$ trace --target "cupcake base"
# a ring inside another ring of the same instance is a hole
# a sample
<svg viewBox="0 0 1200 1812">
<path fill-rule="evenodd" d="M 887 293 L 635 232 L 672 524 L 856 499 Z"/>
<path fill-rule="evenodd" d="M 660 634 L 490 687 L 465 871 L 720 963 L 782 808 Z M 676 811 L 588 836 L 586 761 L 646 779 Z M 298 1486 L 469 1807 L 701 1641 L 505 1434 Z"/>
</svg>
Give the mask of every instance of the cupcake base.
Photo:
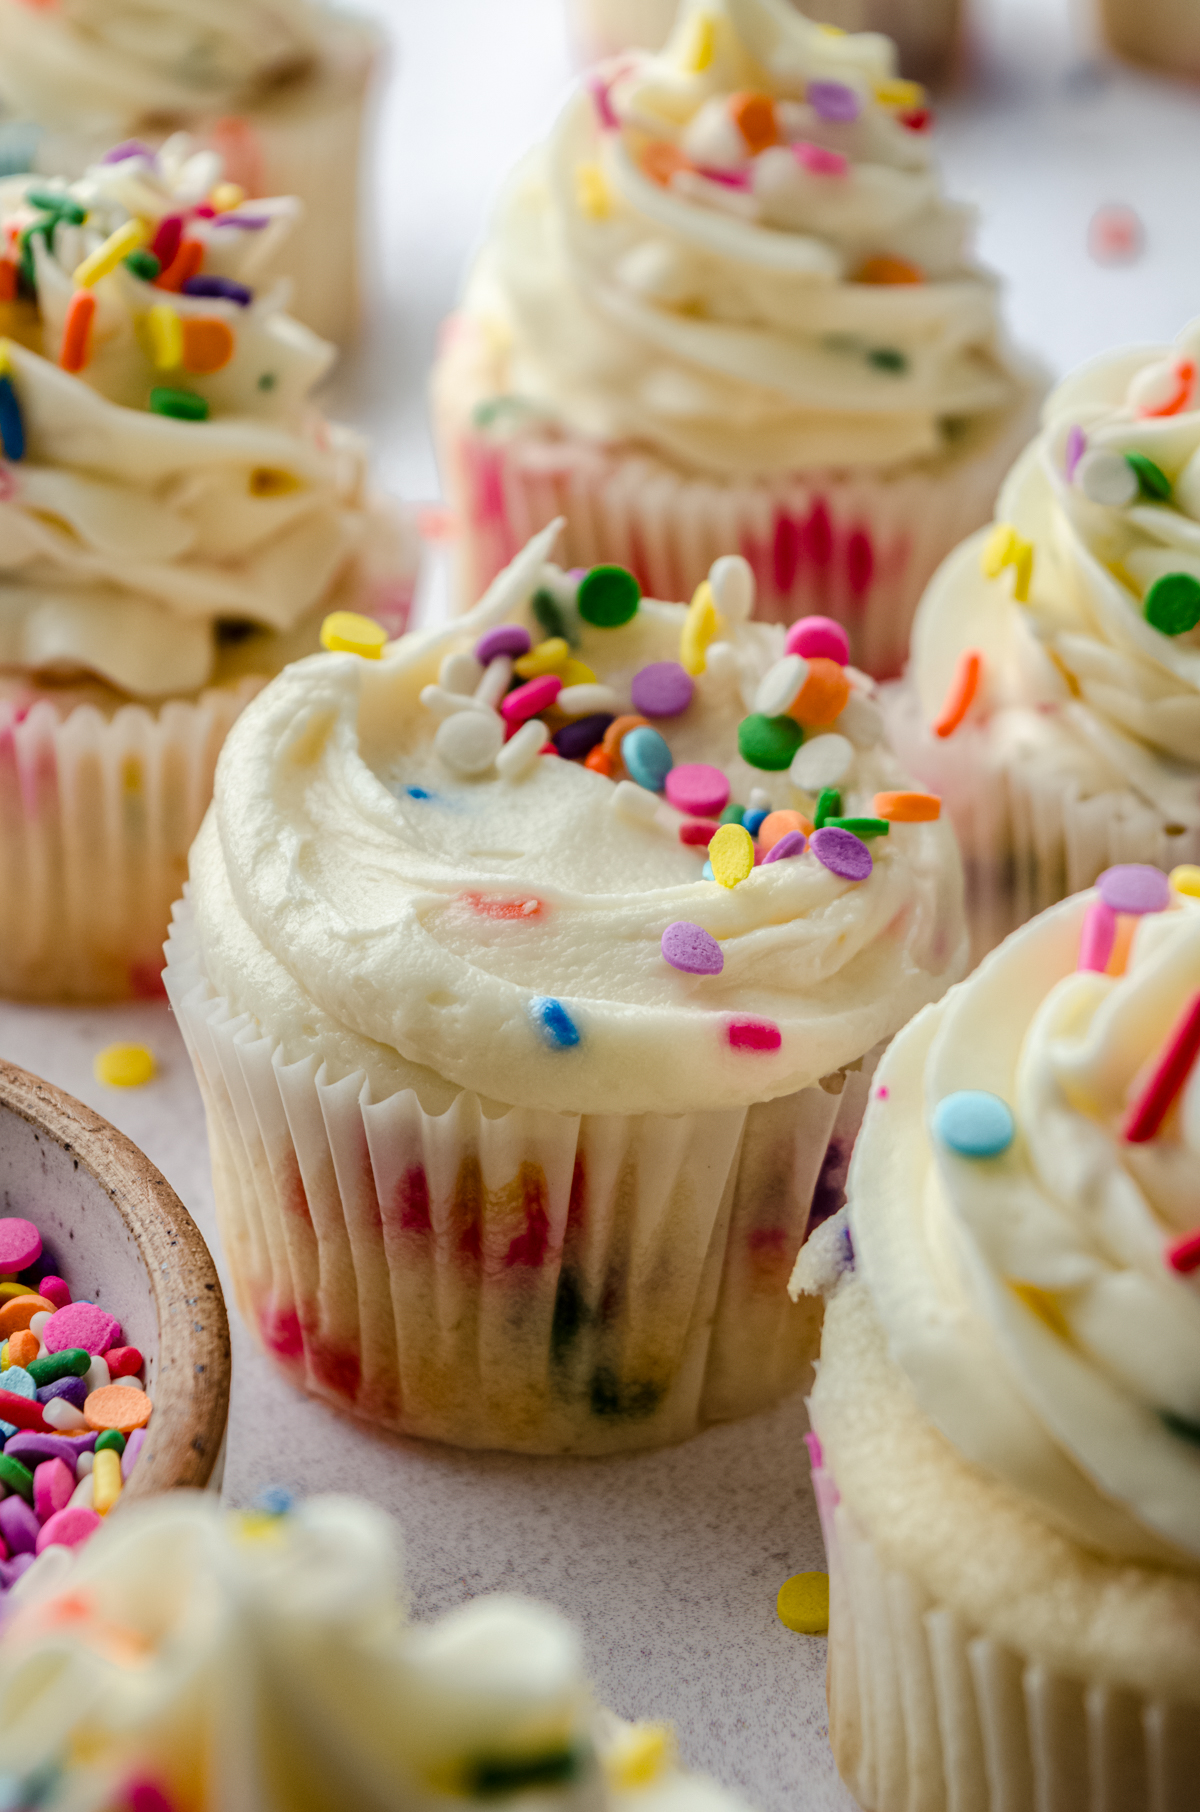
<svg viewBox="0 0 1200 1812">
<path fill-rule="evenodd" d="M 314 1054 L 290 1063 L 268 1031 L 218 997 L 206 978 L 187 902 L 177 906 L 164 978 L 206 1102 L 219 1225 L 242 1314 L 265 1348 L 299 1386 L 378 1425 L 463 1446 L 528 1452 L 596 1454 L 680 1441 L 708 1423 L 765 1408 L 810 1378 L 818 1314 L 793 1310 L 785 1286 L 813 1206 L 829 1207 L 862 1115 L 873 1059 L 814 1088 L 748 1109 L 680 1116 L 577 1116 L 512 1108 L 492 1118 L 464 1091 L 442 1115 L 426 1114 L 412 1090 L 374 1102 L 361 1073 L 333 1080 Z"/>
</svg>

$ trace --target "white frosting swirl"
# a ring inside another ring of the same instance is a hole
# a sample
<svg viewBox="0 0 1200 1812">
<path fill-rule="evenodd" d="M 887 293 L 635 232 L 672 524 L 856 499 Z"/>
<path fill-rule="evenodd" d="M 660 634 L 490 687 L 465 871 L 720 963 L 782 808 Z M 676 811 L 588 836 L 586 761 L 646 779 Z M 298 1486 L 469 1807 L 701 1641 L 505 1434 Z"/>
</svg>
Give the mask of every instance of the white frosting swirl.
<svg viewBox="0 0 1200 1812">
<path fill-rule="evenodd" d="M 1189 1564 L 1200 1562 L 1200 1290 L 1165 1260 L 1167 1244 L 1200 1224 L 1200 1068 L 1195 1067 L 1160 1133 L 1148 1143 L 1127 1143 L 1121 1125 L 1200 983 L 1200 901 L 1174 895 L 1172 910 L 1140 920 L 1123 977 L 1075 971 L 1084 916 L 1095 895 L 1086 893 L 1055 907 L 1012 936 L 971 978 L 905 1030 L 881 1064 L 849 1179 L 849 1211 L 856 1256 L 890 1343 L 922 1409 L 965 1457 L 1001 1477 L 1078 1540 L 1115 1556 Z M 954 1154 L 927 1131 L 938 1102 L 962 1089 L 984 1089 L 1012 1105 L 1017 1139 L 1002 1157 L 982 1161 Z"/>
<path fill-rule="evenodd" d="M 465 304 L 501 348 L 508 390 L 549 408 L 576 433 L 650 445 L 678 463 L 724 474 L 850 465 L 879 467 L 951 451 L 1016 398 L 1019 386 L 998 325 L 995 286 L 968 258 L 969 212 L 941 197 L 925 130 L 914 130 L 914 85 L 895 83 L 893 46 L 880 36 L 836 34 L 803 18 L 784 0 L 691 0 L 661 55 L 632 54 L 603 67 L 569 104 L 548 143 L 523 165 L 509 188 Z M 734 121 L 748 94 L 755 97 L 744 133 Z"/>
<path fill-rule="evenodd" d="M 811 854 L 762 866 L 732 890 L 702 878 L 705 849 L 683 846 L 672 807 L 651 824 L 621 815 L 613 781 L 570 760 L 538 758 L 518 783 L 491 772 L 465 781 L 445 767 L 433 746 L 439 720 L 420 701 L 448 652 L 469 650 L 487 625 L 509 619 L 534 626 L 527 602 L 539 582 L 566 583 L 544 564 L 557 524 L 530 543 L 471 616 L 438 633 L 405 637 L 378 665 L 351 655 L 322 656 L 289 668 L 240 719 L 222 753 L 213 807 L 192 853 L 192 895 L 204 965 L 217 990 L 270 1028 L 289 1056 L 315 1048 L 342 1075 L 362 1068 L 377 1095 L 411 1084 L 440 1112 L 452 1083 L 495 1102 L 579 1113 L 675 1113 L 744 1105 L 798 1090 L 859 1059 L 960 973 L 965 953 L 957 850 L 945 823 L 901 824 L 871 844 L 875 870 L 862 885 L 840 880 Z M 814 808 L 783 773 L 748 768 L 737 752 L 737 731 L 758 678 L 783 650 L 781 629 L 746 622 L 730 631 L 723 660 L 712 658 L 685 713 L 660 725 L 676 761 L 720 766 L 743 805 L 757 786 L 779 807 Z M 632 622 L 609 631 L 578 621 L 579 654 L 628 711 L 631 677 L 648 662 L 678 660 L 685 607 L 644 600 Z M 875 791 L 904 786 L 867 698 L 855 692 L 837 725 L 857 746 L 841 794 L 845 813 L 869 813 Z M 725 966 L 717 976 L 686 975 L 663 960 L 661 934 L 677 920 L 699 925 L 720 942 Z M 544 996 L 561 1002 L 580 1034 L 572 1049 L 555 1048 L 538 1032 L 533 1003 Z M 778 1049 L 734 1049 L 729 1026 L 738 1016 L 767 1020 L 780 1034 Z M 519 917 L 495 917 L 495 901 L 537 903 Z"/>
</svg>

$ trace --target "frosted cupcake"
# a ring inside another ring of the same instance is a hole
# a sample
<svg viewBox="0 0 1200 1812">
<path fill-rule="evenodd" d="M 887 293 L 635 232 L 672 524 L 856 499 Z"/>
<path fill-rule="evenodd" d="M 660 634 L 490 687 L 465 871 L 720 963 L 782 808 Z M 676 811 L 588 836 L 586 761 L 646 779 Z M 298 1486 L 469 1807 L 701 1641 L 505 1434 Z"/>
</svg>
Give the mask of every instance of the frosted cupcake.
<svg viewBox="0 0 1200 1812">
<path fill-rule="evenodd" d="M 636 571 L 647 592 L 686 598 L 719 554 L 740 552 L 756 571 L 761 615 L 783 623 L 816 611 L 846 626 L 856 664 L 880 678 L 901 670 L 913 609 L 936 565 L 963 534 L 988 516 L 1002 475 L 1033 425 L 1028 386 L 1002 339 L 995 283 L 970 260 L 970 212 L 941 197 L 920 88 L 896 78 L 892 48 L 878 36 L 831 35 L 779 0 L 689 0 L 666 51 L 606 64 L 573 97 L 548 142 L 521 166 L 507 191 L 460 311 L 449 321 L 433 384 L 444 481 L 461 517 L 463 598 L 474 598 L 534 528 L 563 513 L 568 565 L 614 560 Z"/>
<path fill-rule="evenodd" d="M 469 1446 L 592 1453 L 670 1441 L 773 1402 L 807 1376 L 808 1329 L 789 1313 L 785 1283 L 815 1200 L 825 1212 L 857 1123 L 876 1047 L 961 972 L 964 956 L 957 853 L 934 798 L 912 796 L 883 741 L 869 682 L 839 663 L 836 624 L 807 624 L 807 652 L 786 653 L 781 629 L 752 622 L 753 576 L 737 557 L 721 563 L 693 607 L 642 600 L 632 574 L 609 566 L 572 578 L 548 563 L 554 526 L 527 547 L 468 618 L 400 641 L 378 662 L 341 652 L 294 665 L 244 713 L 221 756 L 214 804 L 192 852 L 189 904 L 175 917 L 165 978 L 206 1099 L 220 1226 L 244 1317 L 296 1381 L 340 1406 L 403 1431 Z"/>
<path fill-rule="evenodd" d="M 259 264 L 288 223 L 289 203 L 268 200 L 259 215 L 206 214 L 218 161 L 174 143 L 158 159 L 136 154 L 97 166 L 76 185 L 15 178 L 0 185 L 3 370 L 0 380 L 0 860 L 6 879 L 0 903 L 0 991 L 28 998 L 104 998 L 157 990 L 163 938 L 210 789 L 217 750 L 235 716 L 268 674 L 315 647 L 322 618 L 337 606 L 380 612 L 397 628 L 412 592 L 412 556 L 398 518 L 369 497 L 363 445 L 313 412 L 307 393 L 328 368 L 334 350 L 281 311 L 279 289 L 259 286 Z"/>
<path fill-rule="evenodd" d="M 364 106 L 379 40 L 368 23 L 304 0 L 71 0 L 48 6 L 0 0 L 0 99 L 8 113 L 0 125 L 0 158 L 5 169 L 78 177 L 118 140 L 139 139 L 152 149 L 179 129 L 195 135 L 224 158 L 227 178 L 252 197 L 299 196 L 303 218 L 282 262 L 294 282 L 293 311 L 314 329 L 341 343 L 354 331 L 358 310 L 358 182 Z"/>
<path fill-rule="evenodd" d="M 970 979 L 906 1028 L 881 1062 L 849 1179 L 848 1233 L 829 1223 L 822 1266 L 802 1256 L 796 1282 L 830 1289 L 813 1410 L 817 1491 L 830 1563 L 830 1734 L 840 1771 L 863 1806 L 970 1805 L 983 1812 L 1057 1805 L 1184 1810 L 1194 1804 L 1200 1725 L 1200 1108 L 1200 901 L 1172 889 L 1158 871 L 1132 865 L 1017 931 Z M 1107 971 L 1097 944 L 1117 940 Z"/>
<path fill-rule="evenodd" d="M 1192 324 L 1172 347 L 1137 347 L 1097 359 L 1064 382 L 1047 402 L 1043 430 L 1015 467 L 1001 495 L 997 525 L 965 543 L 940 570 L 918 610 L 907 683 L 885 694 L 890 730 L 904 763 L 945 798 L 964 852 L 970 917 L 979 954 L 1047 904 L 1089 885 L 1112 863 L 1138 861 L 1164 868 L 1200 860 L 1200 407 L 1196 379 L 1200 324 Z"/>
<path fill-rule="evenodd" d="M 595 1705 L 585 1679 L 579 1634 L 551 1608 L 512 1596 L 479 1597 L 428 1625 L 406 1620 L 396 1532 L 386 1515 L 358 1499 L 329 1496 L 291 1507 L 285 1493 L 271 1492 L 269 1509 L 231 1515 L 200 1494 L 175 1493 L 138 1507 L 103 1529 L 79 1558 L 51 1547 L 14 1590 L 0 1650 L 0 1725 L 13 1804 L 61 1812 L 183 1812 L 343 1812 L 343 1808 L 545 1805 L 609 1812 L 739 1812 L 740 1803 L 709 1780 L 680 1768 L 667 1726 L 627 1723 Z"/>
</svg>

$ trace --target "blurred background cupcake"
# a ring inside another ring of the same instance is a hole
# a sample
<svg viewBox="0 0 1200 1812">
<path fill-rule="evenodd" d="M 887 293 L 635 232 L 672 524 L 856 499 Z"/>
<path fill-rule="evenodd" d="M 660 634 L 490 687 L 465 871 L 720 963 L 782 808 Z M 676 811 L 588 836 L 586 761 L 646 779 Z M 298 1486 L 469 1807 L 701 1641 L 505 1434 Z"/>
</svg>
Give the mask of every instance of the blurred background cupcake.
<svg viewBox="0 0 1200 1812">
<path fill-rule="evenodd" d="M 67 0 L 48 6 L 0 0 L 0 158 L 5 169 L 78 177 L 114 143 L 135 138 L 154 148 L 175 131 L 185 130 L 222 155 L 227 178 L 251 197 L 297 196 L 303 216 L 280 267 L 295 281 L 291 312 L 339 344 L 354 334 L 359 312 L 359 203 L 360 151 L 371 76 L 382 50 L 379 34 L 368 22 L 309 0 Z"/>
<path fill-rule="evenodd" d="M 1100 10 L 1104 31 L 1110 45 L 1119 55 L 1175 76 L 1200 77 L 1200 15 L 1192 0 L 1100 0 Z"/>
<path fill-rule="evenodd" d="M 535 527 L 564 514 L 568 564 L 620 561 L 656 596 L 688 597 L 718 555 L 737 551 L 754 567 L 761 615 L 784 623 L 816 611 L 846 627 L 854 662 L 879 678 L 900 671 L 915 603 L 943 554 L 988 514 L 1002 474 L 1033 425 L 1031 384 L 1003 337 L 995 281 L 970 261 L 970 212 L 941 197 L 921 88 L 896 76 L 893 50 L 881 37 L 837 35 L 808 22 L 784 0 L 692 0 L 661 57 L 635 56 L 600 69 L 572 99 L 549 140 L 521 166 L 508 188 L 460 310 L 448 322 L 434 377 L 434 408 L 445 487 L 461 518 L 461 598 L 474 598 Z"/>
<path fill-rule="evenodd" d="M 1136 347 L 1099 358 L 1060 384 L 1046 404 L 1044 429 L 1018 462 L 1001 495 L 997 524 L 970 539 L 939 571 L 917 613 L 907 680 L 883 693 L 890 731 L 905 765 L 941 794 L 954 821 L 964 855 L 970 916 L 977 955 L 1043 907 L 1088 885 L 1111 863 L 1142 861 L 1167 870 L 1200 858 L 1200 324 L 1193 323 L 1172 346 Z"/>
<path fill-rule="evenodd" d="M 0 744 L 0 991 L 29 999 L 94 999 L 160 991 L 161 945 L 211 787 L 216 754 L 230 723 L 268 675 L 315 646 L 322 617 L 340 605 L 378 613 L 392 634 L 405 622 L 415 571 L 411 537 L 398 511 L 370 495 L 364 444 L 313 411 L 308 392 L 330 367 L 334 349 L 280 310 L 280 291 L 260 269 L 288 222 L 289 202 L 267 200 L 253 216 L 224 206 L 219 157 L 174 139 L 161 152 L 118 155 L 73 184 L 18 177 L 0 184 L 2 232 L 0 379 Z"/>
</svg>

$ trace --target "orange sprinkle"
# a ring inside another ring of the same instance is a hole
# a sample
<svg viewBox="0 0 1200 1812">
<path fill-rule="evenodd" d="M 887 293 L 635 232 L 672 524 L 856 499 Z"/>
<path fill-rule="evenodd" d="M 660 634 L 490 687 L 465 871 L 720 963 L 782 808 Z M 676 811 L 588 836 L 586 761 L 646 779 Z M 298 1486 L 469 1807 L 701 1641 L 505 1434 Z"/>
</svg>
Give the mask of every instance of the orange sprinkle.
<svg viewBox="0 0 1200 1812">
<path fill-rule="evenodd" d="M 929 822 L 939 820 L 941 803 L 939 796 L 917 791 L 889 791 L 876 794 L 873 801 L 873 815 L 894 822 Z"/>
<path fill-rule="evenodd" d="M 113 1428 L 126 1435 L 149 1422 L 152 1411 L 152 1402 L 144 1392 L 119 1385 L 110 1385 L 94 1391 L 86 1398 L 83 1411 L 88 1427 L 100 1431 Z"/>
<path fill-rule="evenodd" d="M 224 320 L 209 317 L 191 318 L 182 319 L 183 366 L 188 372 L 204 374 L 220 370 L 232 360 L 236 344 L 234 333 Z"/>
<path fill-rule="evenodd" d="M 786 835 L 792 832 L 801 832 L 806 838 L 813 834 L 813 824 L 797 810 L 781 809 L 772 812 L 763 820 L 758 830 L 757 839 L 760 848 L 765 854 Z"/>
<path fill-rule="evenodd" d="M 10 1337 L 19 1330 L 28 1329 L 33 1315 L 42 1311 L 55 1312 L 55 1305 L 41 1295 L 31 1292 L 24 1295 L 9 1298 L 0 1309 L 0 1337 Z"/>
<path fill-rule="evenodd" d="M 933 726 L 934 734 L 940 738 L 947 738 L 960 726 L 978 691 L 982 670 L 982 656 L 978 650 L 966 650 L 960 656 L 939 717 Z"/>
<path fill-rule="evenodd" d="M 1111 977 L 1122 977 L 1126 971 L 1133 935 L 1138 923 L 1136 915 L 1122 913 L 1117 915 L 1116 932 L 1111 952 L 1104 972 Z"/>
<path fill-rule="evenodd" d="M 175 257 L 171 263 L 154 281 L 157 288 L 178 293 L 182 291 L 184 283 L 199 272 L 204 257 L 204 245 L 200 240 L 184 238 L 181 242 Z"/>
<path fill-rule="evenodd" d="M 906 259 L 888 254 L 879 254 L 867 259 L 855 274 L 854 280 L 860 283 L 874 285 L 903 285 L 920 284 L 925 281 L 925 274 L 919 266 Z"/>
<path fill-rule="evenodd" d="M 690 162 L 678 148 L 667 141 L 653 141 L 646 148 L 642 156 L 641 163 L 644 174 L 663 187 L 668 186 L 673 175 L 679 171 L 692 168 Z"/>
<path fill-rule="evenodd" d="M 631 714 L 617 716 L 605 732 L 601 746 L 606 754 L 615 762 L 619 757 L 621 740 L 631 729 L 648 725 L 648 720 L 643 716 Z"/>
<path fill-rule="evenodd" d="M 25 1367 L 37 1359 L 41 1344 L 37 1336 L 28 1327 L 17 1331 L 10 1336 L 8 1342 L 8 1365 Z"/>
<path fill-rule="evenodd" d="M 831 658 L 816 655 L 808 660 L 808 672 L 804 685 L 788 709 L 788 714 L 806 727 L 822 727 L 834 722 L 846 707 L 851 689 L 843 667 Z"/>
<path fill-rule="evenodd" d="M 96 309 L 96 297 L 90 289 L 75 290 L 68 307 L 64 324 L 59 361 L 61 368 L 70 373 L 76 373 L 84 369 L 88 362 L 91 328 Z"/>
<path fill-rule="evenodd" d="M 593 747 L 584 760 L 583 765 L 592 771 L 596 772 L 610 779 L 614 778 L 616 769 L 616 759 L 600 744 Z"/>
<path fill-rule="evenodd" d="M 733 95 L 729 102 L 729 112 L 749 152 L 754 155 L 775 144 L 779 138 L 773 98 L 769 94 L 753 92 L 740 92 Z"/>
</svg>

